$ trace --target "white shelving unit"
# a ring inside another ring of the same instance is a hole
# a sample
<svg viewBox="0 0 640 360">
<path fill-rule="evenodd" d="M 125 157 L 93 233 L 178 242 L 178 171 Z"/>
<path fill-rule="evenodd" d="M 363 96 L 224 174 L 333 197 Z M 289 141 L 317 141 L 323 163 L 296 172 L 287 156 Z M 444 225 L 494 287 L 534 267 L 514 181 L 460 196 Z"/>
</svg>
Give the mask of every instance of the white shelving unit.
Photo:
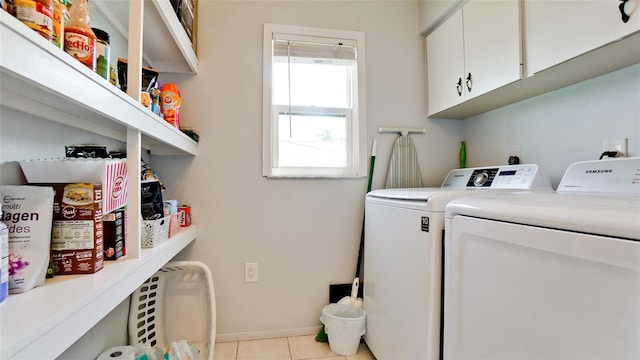
<svg viewBox="0 0 640 360">
<path fill-rule="evenodd" d="M 198 230 L 193 226 L 171 238 L 156 248 L 143 249 L 139 258 L 127 258 L 105 263 L 105 267 L 95 274 L 58 276 L 48 280 L 44 286 L 37 287 L 23 294 L 12 294 L 2 303 L 1 314 L 2 351 L 0 355 L 1 359 L 53 359 L 58 356 L 133 292 L 141 284 L 171 259 L 181 250 L 194 240 Z"/>
<path fill-rule="evenodd" d="M 92 275 L 60 276 L 47 280 L 45 285 L 21 294 L 13 294 L 0 305 L 0 359 L 56 358 L 133 292 L 140 284 L 197 238 L 197 227 L 193 225 L 155 248 L 143 249 L 140 245 L 140 205 L 139 201 L 140 185 L 136 180 L 139 172 L 139 161 L 142 149 L 148 149 L 154 155 L 197 155 L 197 143 L 190 138 L 155 115 L 137 101 L 84 66 L 4 11 L 0 11 L 0 105 L 32 116 L 49 120 L 54 127 L 59 123 L 125 142 L 127 146 L 129 175 L 128 194 L 127 258 L 105 262 L 105 268 Z M 145 6 L 139 1 L 95 0 L 110 22 L 123 18 L 120 11 L 135 13 L 128 8 L 143 10 L 144 27 L 134 20 L 131 27 L 129 53 L 129 65 L 142 64 L 142 51 L 147 62 L 162 72 L 197 73 L 197 60 L 186 35 L 167 0 L 152 0 L 153 5 Z M 171 35 L 152 45 L 154 51 L 134 48 L 143 36 L 140 32 L 164 36 L 167 32 Z M 139 82 L 133 81 L 129 88 L 139 89 Z M 154 59 L 155 53 L 172 55 Z M 118 31 L 127 31 L 128 27 Z"/>
<path fill-rule="evenodd" d="M 145 3 L 143 18 L 145 31 L 143 35 L 143 59 L 152 67 L 162 72 L 185 73 L 196 73 L 198 62 L 195 52 L 188 37 L 168 0 L 152 0 Z M 91 2 L 125 39 L 129 38 L 129 2 L 121 0 L 92 0 Z"/>
<path fill-rule="evenodd" d="M 50 43 L 16 19 L 4 12 L 0 12 L 2 52 L 0 58 L 2 105 L 37 116 L 42 117 L 126 142 L 127 129 L 138 131 L 142 134 L 143 147 L 158 155 L 197 155 L 197 143 L 174 127 L 164 121 L 119 89 Z"/>
</svg>

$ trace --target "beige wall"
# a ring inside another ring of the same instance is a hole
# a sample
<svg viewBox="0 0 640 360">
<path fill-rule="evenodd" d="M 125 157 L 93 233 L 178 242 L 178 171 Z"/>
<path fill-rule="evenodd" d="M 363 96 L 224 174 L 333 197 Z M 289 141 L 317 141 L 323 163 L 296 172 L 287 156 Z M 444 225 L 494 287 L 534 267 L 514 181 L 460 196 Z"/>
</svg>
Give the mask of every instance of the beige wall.
<svg viewBox="0 0 640 360">
<path fill-rule="evenodd" d="M 603 141 L 628 138 L 628 156 L 640 157 L 640 64 L 633 66 L 514 104 L 464 120 L 464 137 L 467 142 L 467 158 L 469 166 L 481 166 L 506 162 L 510 153 L 515 150 L 519 151 L 523 162 L 538 164 L 551 178 L 552 186 L 556 188 L 567 167 L 574 162 L 598 159 L 603 150 Z"/>
<path fill-rule="evenodd" d="M 456 167 L 459 140 L 466 139 L 469 166 L 504 164 L 511 150 L 521 150 L 523 161 L 541 165 L 556 185 L 569 163 L 598 157 L 604 139 L 629 138 L 629 155 L 640 157 L 640 64 L 462 121 L 425 119 L 424 42 L 418 35 L 418 1 L 228 1 L 200 0 L 199 74 L 195 76 L 162 76 L 162 82 L 175 81 L 180 85 L 184 100 L 183 123 L 198 128 L 201 138 L 198 157 L 176 157 L 153 164 L 169 188 L 164 195 L 192 205 L 194 221 L 199 224 L 199 239 L 180 257 L 206 262 L 214 272 L 218 314 L 218 332 L 223 338 L 267 336 L 314 331 L 323 305 L 327 302 L 329 283 L 350 283 L 354 270 L 362 218 L 366 180 L 267 180 L 261 176 L 262 24 L 266 22 L 365 31 L 367 54 L 367 105 L 369 144 L 375 136 L 379 144 L 373 188 L 382 188 L 394 135 L 377 135 L 377 126 L 426 127 L 427 135 L 412 135 L 418 149 L 425 185 L 438 186 L 448 170 Z M 13 160 L 63 155 L 59 144 L 77 141 L 103 143 L 117 149 L 111 140 L 83 134 L 81 130 L 62 128 L 59 133 L 26 129 L 22 121 L 26 115 L 2 107 L 2 129 L 0 145 L 0 184 L 18 183 L 23 181 Z M 259 283 L 243 283 L 244 262 L 259 262 Z M 107 326 L 111 333 L 123 331 L 126 324 L 126 311 L 117 311 L 118 324 Z M 94 348 L 96 335 L 88 334 L 79 348 Z"/>
<path fill-rule="evenodd" d="M 462 122 L 447 120 L 427 120 L 425 115 L 424 39 L 418 35 L 418 1 L 200 1 L 199 16 L 200 20 L 198 54 L 200 63 L 197 76 L 162 77 L 180 84 L 184 100 L 183 123 L 196 127 L 200 133 L 199 154 L 194 158 L 177 157 L 158 165 L 158 170 L 169 187 L 168 194 L 193 206 L 193 220 L 199 224 L 199 236 L 195 244 L 182 254 L 183 258 L 205 261 L 213 270 L 218 304 L 218 333 L 224 338 L 253 337 L 316 331 L 321 310 L 328 301 L 328 291 L 330 283 L 350 283 L 354 274 L 362 221 L 366 179 L 269 180 L 261 177 L 262 81 L 262 31 L 264 22 L 361 31 L 365 33 L 366 52 L 368 148 L 374 136 L 379 140 L 373 188 L 383 187 L 394 134 L 376 134 L 377 126 L 426 127 L 427 135 L 412 135 L 418 149 L 424 181 L 428 186 L 439 186 L 447 172 L 456 167 Z M 243 283 L 244 262 L 259 262 L 259 283 Z"/>
</svg>

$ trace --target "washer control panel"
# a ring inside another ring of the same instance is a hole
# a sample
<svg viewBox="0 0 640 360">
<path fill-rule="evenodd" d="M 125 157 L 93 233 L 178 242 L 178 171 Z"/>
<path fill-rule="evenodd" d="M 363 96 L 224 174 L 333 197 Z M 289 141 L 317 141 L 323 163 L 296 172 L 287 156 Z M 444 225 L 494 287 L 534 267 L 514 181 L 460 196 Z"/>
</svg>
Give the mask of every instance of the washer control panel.
<svg viewBox="0 0 640 360">
<path fill-rule="evenodd" d="M 466 186 L 485 187 L 490 187 L 498 171 L 498 168 L 491 168 L 489 169 L 482 169 L 474 170 Z"/>
<path fill-rule="evenodd" d="M 510 165 L 481 168 L 469 168 L 452 170 L 448 175 L 442 186 L 444 188 L 456 188 L 460 189 L 465 188 L 514 189 L 524 189 L 545 188 L 550 187 L 549 178 L 542 174 L 537 165 L 531 164 L 519 164 L 517 165 Z"/>
</svg>

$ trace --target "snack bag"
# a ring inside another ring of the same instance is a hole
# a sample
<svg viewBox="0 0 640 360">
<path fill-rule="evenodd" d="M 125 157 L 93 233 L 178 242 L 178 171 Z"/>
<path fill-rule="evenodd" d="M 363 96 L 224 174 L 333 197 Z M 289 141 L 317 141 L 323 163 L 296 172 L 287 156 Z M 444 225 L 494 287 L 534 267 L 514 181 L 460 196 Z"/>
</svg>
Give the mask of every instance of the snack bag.
<svg viewBox="0 0 640 360">
<path fill-rule="evenodd" d="M 3 199 L 2 208 L 3 212 L 2 221 L 8 226 L 9 240 L 9 293 L 22 293 L 44 284 L 50 257 L 54 191 L 52 187 L 9 185 L 0 186 L 0 195 Z"/>
</svg>

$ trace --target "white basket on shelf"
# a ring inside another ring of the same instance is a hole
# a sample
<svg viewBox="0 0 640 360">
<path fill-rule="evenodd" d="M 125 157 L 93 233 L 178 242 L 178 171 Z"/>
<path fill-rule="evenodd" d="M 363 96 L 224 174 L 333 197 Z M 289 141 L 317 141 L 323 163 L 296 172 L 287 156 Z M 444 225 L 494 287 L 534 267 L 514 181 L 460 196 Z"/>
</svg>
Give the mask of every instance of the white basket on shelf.
<svg viewBox="0 0 640 360">
<path fill-rule="evenodd" d="M 213 359 L 216 331 L 216 319 L 215 296 L 211 272 L 207 266 L 200 262 L 194 261 L 175 261 L 168 263 L 147 280 L 132 294 L 128 328 L 130 344 L 144 344 L 166 350 L 171 342 L 183 340 L 199 349 L 201 359 Z"/>
<path fill-rule="evenodd" d="M 143 220 L 144 230 L 141 237 L 141 247 L 148 248 L 157 246 L 165 242 L 169 237 L 169 228 L 171 216 L 167 216 L 156 220 Z"/>
</svg>

